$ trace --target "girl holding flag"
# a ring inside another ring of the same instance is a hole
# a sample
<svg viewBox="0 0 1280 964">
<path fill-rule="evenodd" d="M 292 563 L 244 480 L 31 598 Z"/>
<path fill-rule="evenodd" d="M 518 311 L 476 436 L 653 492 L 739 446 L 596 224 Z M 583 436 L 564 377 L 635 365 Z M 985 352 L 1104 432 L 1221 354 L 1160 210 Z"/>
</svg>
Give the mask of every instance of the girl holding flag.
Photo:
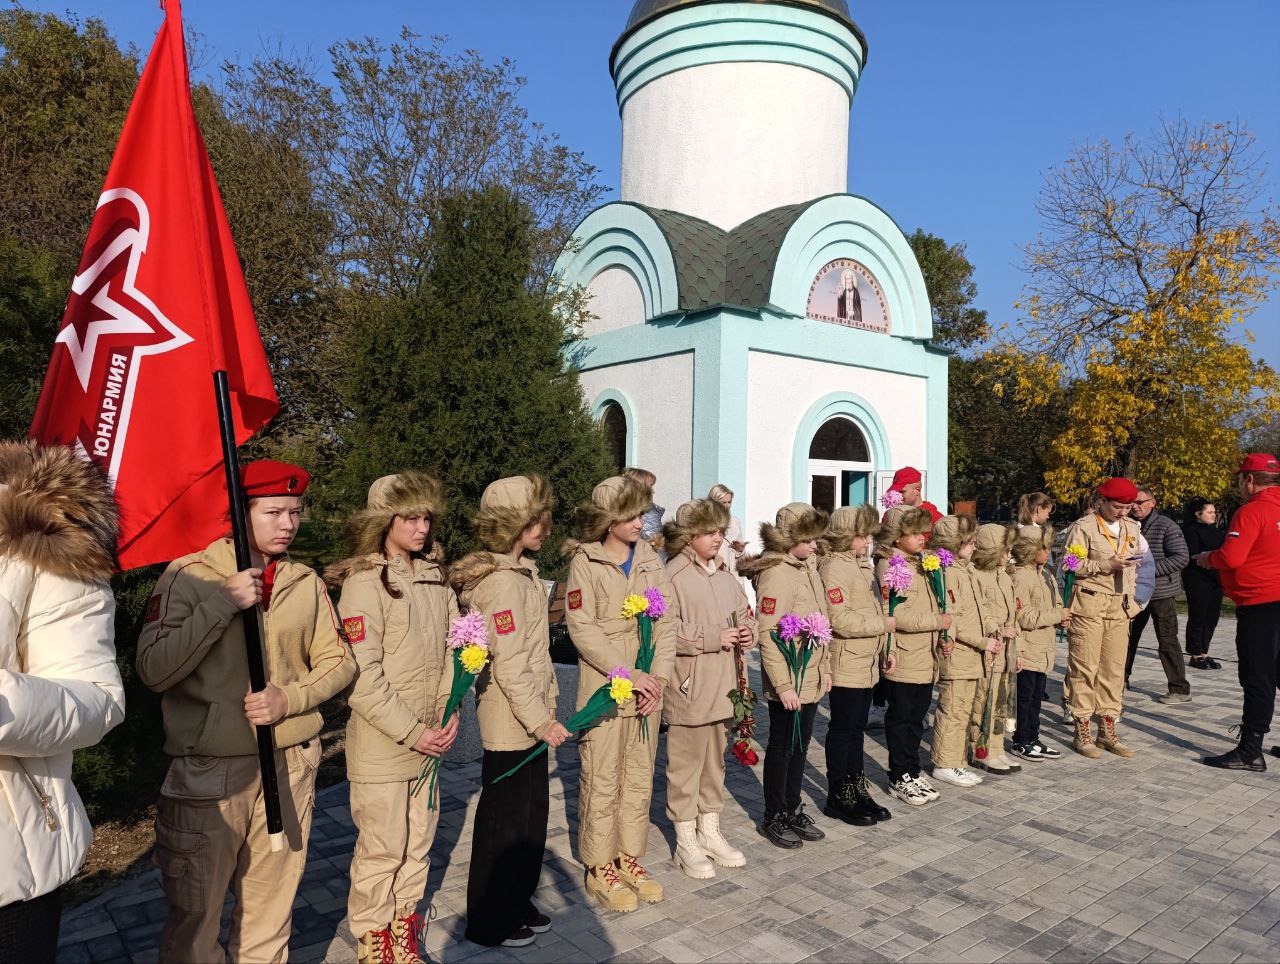
<svg viewBox="0 0 1280 964">
<path fill-rule="evenodd" d="M 738 572 L 753 581 L 758 603 L 757 635 L 760 648 L 764 694 L 769 706 L 769 739 L 765 754 L 763 780 L 765 811 L 758 831 L 776 846 L 790 850 L 826 836 L 803 811 L 801 788 L 806 751 L 819 701 L 832 685 L 829 651 L 825 648 L 809 657 L 811 662 L 801 680 L 796 677 L 776 633 L 786 616 L 794 620 L 827 613 L 825 590 L 814 559 L 818 539 L 827 528 L 828 515 L 804 503 L 791 503 L 778 510 L 774 524 L 762 523 L 759 530 L 764 553 L 741 560 Z M 797 717 L 799 740 L 795 738 Z"/>
<path fill-rule="evenodd" d="M 548 757 L 540 754 L 505 780 L 494 780 L 524 759 L 539 740 L 558 748 L 570 734 L 555 718 L 558 688 L 550 653 L 547 595 L 530 554 L 538 551 L 550 528 L 554 498 L 549 484 L 539 476 L 519 476 L 495 481 L 484 490 L 474 522 L 475 536 L 484 549 L 466 556 L 452 567 L 450 578 L 464 607 L 477 611 L 484 618 L 491 661 L 476 681 L 477 712 L 484 751 L 481 794 L 475 817 L 467 896 L 467 940 L 486 946 L 525 947 L 550 928 L 552 922 L 531 903 L 541 875 L 549 810 Z"/>
<path fill-rule="evenodd" d="M 897 625 L 883 664 L 889 700 L 885 723 L 889 757 L 890 793 L 910 806 L 921 806 L 939 798 L 938 792 L 921 773 L 919 752 L 925 718 L 932 698 L 939 633 L 952 627 L 952 615 L 942 612 L 921 566 L 920 555 L 926 545 L 933 523 L 926 509 L 899 505 L 889 509 L 877 534 L 876 574 Z"/>
<path fill-rule="evenodd" d="M 340 607 L 343 629 L 360 668 L 348 700 L 351 712 L 346 731 L 346 754 L 352 817 L 359 833 L 352 858 L 348 909 L 359 961 L 417 961 L 422 924 L 417 906 L 424 896 L 439 811 L 434 789 L 415 798 L 413 789 L 428 757 L 439 757 L 451 748 L 459 729 L 456 715 L 443 728 L 439 722 L 453 674 L 445 639 L 458 607 L 434 543 L 434 523 L 445 511 L 441 483 L 421 472 L 408 471 L 379 478 L 370 486 L 366 507 L 353 515 L 347 527 L 352 557 L 327 569 L 326 581 L 341 588 Z"/>
<path fill-rule="evenodd" d="M 644 514 L 652 501 L 647 489 L 629 479 L 614 476 L 596 485 L 589 501 L 577 508 L 579 539 L 565 542 L 569 571 L 566 589 L 566 621 L 579 658 L 578 709 L 582 709 L 617 668 L 630 669 L 636 698 L 626 702 L 580 738 L 579 854 L 586 867 L 586 887 L 609 911 L 635 911 L 638 900 L 655 903 L 663 898 L 663 888 L 639 862 L 647 847 L 654 761 L 659 733 L 656 716 L 675 660 L 675 634 L 670 619 L 656 619 L 652 626 L 653 659 L 647 670 L 636 665 L 641 653 L 640 622 L 624 604 L 649 590 L 669 599 L 671 593 L 666 571 L 650 543 L 640 540 Z M 641 724 L 650 717 L 655 717 L 652 728 Z"/>
</svg>

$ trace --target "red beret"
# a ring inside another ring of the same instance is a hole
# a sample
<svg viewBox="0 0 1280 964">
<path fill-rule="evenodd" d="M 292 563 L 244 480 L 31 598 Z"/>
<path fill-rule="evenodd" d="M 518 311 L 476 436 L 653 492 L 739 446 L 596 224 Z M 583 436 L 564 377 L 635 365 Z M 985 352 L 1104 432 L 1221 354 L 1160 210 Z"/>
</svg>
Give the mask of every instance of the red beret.
<svg viewBox="0 0 1280 964">
<path fill-rule="evenodd" d="M 250 463 L 241 468 L 241 479 L 247 498 L 256 498 L 286 496 L 303 496 L 309 484 L 310 476 L 304 469 L 292 464 L 270 460 L 263 460 Z"/>
<path fill-rule="evenodd" d="M 1273 473 L 1280 472 L 1280 461 L 1273 455 L 1265 453 L 1253 453 L 1246 455 L 1236 474 L 1255 472 Z"/>
<path fill-rule="evenodd" d="M 1136 501 L 1139 492 L 1133 482 L 1126 478 L 1120 477 L 1113 477 L 1098 487 L 1098 494 L 1104 498 L 1121 503 L 1130 503 Z"/>
<path fill-rule="evenodd" d="M 918 483 L 922 481 L 921 473 L 913 467 L 907 466 L 896 471 L 890 489 L 894 491 L 900 491 L 908 485 Z"/>
</svg>

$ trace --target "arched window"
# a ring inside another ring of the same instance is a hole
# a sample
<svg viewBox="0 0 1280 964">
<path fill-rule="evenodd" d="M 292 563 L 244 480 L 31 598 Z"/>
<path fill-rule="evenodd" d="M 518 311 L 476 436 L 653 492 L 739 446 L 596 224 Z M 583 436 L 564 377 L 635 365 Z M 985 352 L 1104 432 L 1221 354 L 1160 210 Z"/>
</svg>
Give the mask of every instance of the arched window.
<svg viewBox="0 0 1280 964">
<path fill-rule="evenodd" d="M 836 416 L 823 423 L 812 439 L 809 449 L 810 504 L 824 511 L 831 512 L 838 507 L 862 504 L 870 499 L 870 477 L 873 470 L 867 439 L 861 429 L 852 419 L 845 416 Z"/>
<path fill-rule="evenodd" d="M 600 419 L 608 450 L 618 473 L 627 465 L 627 437 L 628 429 L 625 412 L 618 403 L 610 401 L 603 408 Z"/>
</svg>

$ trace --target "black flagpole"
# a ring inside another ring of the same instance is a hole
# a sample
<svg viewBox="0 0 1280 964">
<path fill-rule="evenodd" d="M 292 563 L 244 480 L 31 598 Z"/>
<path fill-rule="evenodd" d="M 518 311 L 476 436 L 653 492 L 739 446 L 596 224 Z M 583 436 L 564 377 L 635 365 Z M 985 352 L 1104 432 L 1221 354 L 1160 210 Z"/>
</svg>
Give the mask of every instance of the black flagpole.
<svg viewBox="0 0 1280 964">
<path fill-rule="evenodd" d="M 252 567 L 246 520 L 246 499 L 240 475 L 227 372 L 214 371 L 214 386 L 228 492 L 237 570 L 242 571 Z M 272 726 L 256 725 L 256 733 L 267 828 L 272 851 L 281 851 L 285 845 L 275 758 Z M 260 633 L 259 606 L 255 605 L 241 614 L 248 662 L 250 687 L 254 693 L 262 691 L 267 686 Z"/>
</svg>

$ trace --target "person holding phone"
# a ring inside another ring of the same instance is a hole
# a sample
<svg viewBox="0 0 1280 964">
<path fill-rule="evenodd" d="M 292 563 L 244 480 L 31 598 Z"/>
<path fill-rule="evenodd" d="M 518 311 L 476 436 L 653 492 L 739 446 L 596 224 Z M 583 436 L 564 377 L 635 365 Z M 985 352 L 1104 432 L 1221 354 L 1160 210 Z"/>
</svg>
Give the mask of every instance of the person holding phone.
<svg viewBox="0 0 1280 964">
<path fill-rule="evenodd" d="M 1097 508 L 1069 526 L 1064 544 L 1082 546 L 1085 552 L 1077 573 L 1070 609 L 1068 672 L 1071 708 L 1075 729 L 1074 749 L 1091 760 L 1102 755 L 1099 747 L 1124 758 L 1132 757 L 1135 753 L 1119 739 L 1116 726 L 1123 705 L 1124 675 L 1130 621 L 1139 609 L 1136 599 L 1136 570 L 1142 537 L 1139 525 L 1127 517 L 1139 494 L 1133 482 L 1118 476 L 1103 483 L 1097 490 Z M 1094 714 L 1100 718 L 1096 744 L 1091 730 Z"/>
</svg>

